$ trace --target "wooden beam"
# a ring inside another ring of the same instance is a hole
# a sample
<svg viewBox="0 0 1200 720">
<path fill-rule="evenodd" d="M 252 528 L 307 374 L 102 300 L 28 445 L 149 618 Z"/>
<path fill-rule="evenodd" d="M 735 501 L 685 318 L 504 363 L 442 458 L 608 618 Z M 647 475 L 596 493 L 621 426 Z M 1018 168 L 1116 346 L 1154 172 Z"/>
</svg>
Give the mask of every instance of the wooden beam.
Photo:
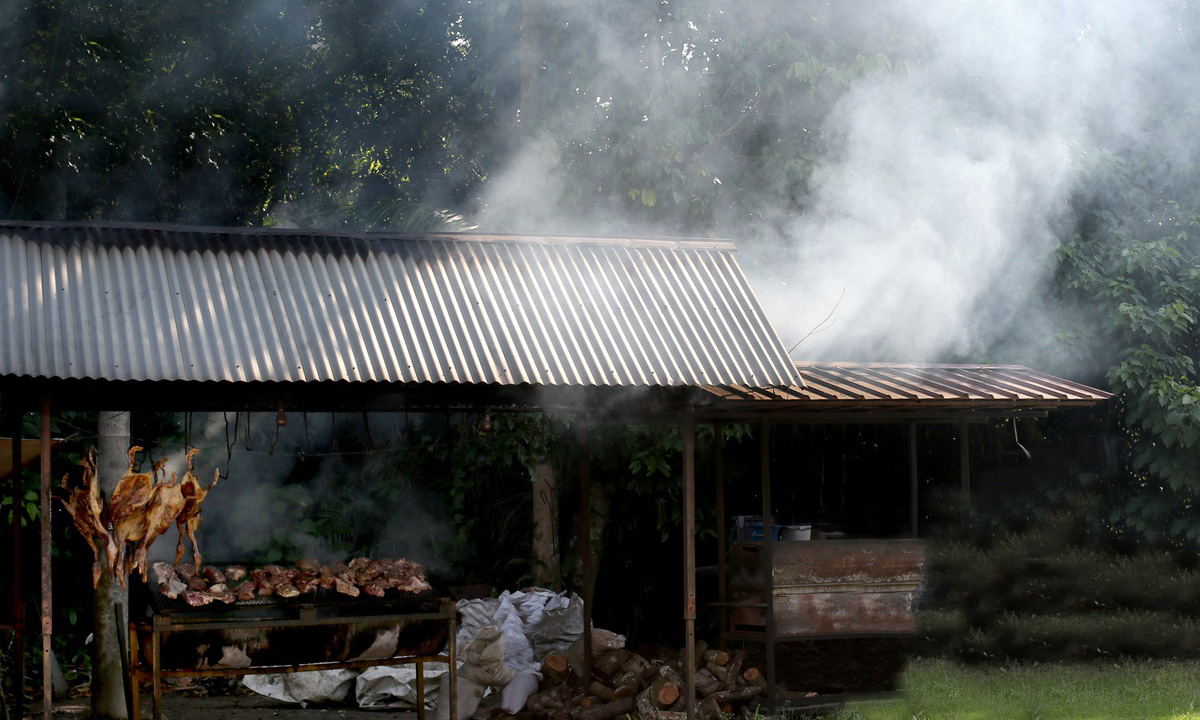
<svg viewBox="0 0 1200 720">
<path fill-rule="evenodd" d="M 696 716 L 695 678 L 697 664 L 696 660 L 695 631 L 697 597 L 696 592 L 695 453 L 695 423 L 691 405 L 684 410 L 682 422 L 683 458 L 685 598 L 684 616 L 685 620 L 685 673 L 686 687 L 682 689 L 686 694 L 686 712 L 688 720 L 693 720 Z"/>
<path fill-rule="evenodd" d="M 50 453 L 52 445 L 50 429 L 50 398 L 46 394 L 41 401 L 40 435 L 41 439 L 41 455 L 40 472 L 41 476 L 40 495 L 41 530 L 41 619 L 43 674 L 43 716 L 45 720 L 51 720 L 53 703 L 52 615 L 51 546 L 51 470 Z"/>
</svg>

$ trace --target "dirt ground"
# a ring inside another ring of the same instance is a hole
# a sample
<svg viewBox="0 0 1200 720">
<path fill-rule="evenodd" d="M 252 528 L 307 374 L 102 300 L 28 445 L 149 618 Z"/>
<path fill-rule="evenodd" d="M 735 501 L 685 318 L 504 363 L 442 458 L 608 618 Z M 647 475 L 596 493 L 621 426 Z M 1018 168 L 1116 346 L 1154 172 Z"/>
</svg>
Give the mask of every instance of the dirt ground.
<svg viewBox="0 0 1200 720">
<path fill-rule="evenodd" d="M 162 716 L 164 720 L 417 720 L 416 711 L 386 709 L 366 710 L 347 705 L 301 707 L 296 704 L 283 703 L 243 689 L 231 694 L 217 694 L 197 695 L 191 692 L 175 691 L 164 692 Z M 55 703 L 52 717 L 56 720 L 84 720 L 90 717 L 90 698 L 77 697 Z M 43 716 L 40 703 L 33 707 L 26 706 L 26 717 L 30 720 L 40 720 Z M 152 698 L 142 694 L 142 718 L 151 718 Z M 427 718 L 432 719 L 435 712 L 427 710 Z"/>
</svg>

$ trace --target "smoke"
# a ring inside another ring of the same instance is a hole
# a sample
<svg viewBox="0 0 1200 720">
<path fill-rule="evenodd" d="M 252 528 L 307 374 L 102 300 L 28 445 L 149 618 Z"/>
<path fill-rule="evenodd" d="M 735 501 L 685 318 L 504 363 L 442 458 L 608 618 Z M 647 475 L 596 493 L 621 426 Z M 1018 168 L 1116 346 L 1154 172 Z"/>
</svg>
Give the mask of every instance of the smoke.
<svg viewBox="0 0 1200 720">
<path fill-rule="evenodd" d="M 274 413 L 227 413 L 193 414 L 191 444 L 200 449 L 194 464 L 202 485 L 209 486 L 217 470 L 221 476 L 203 504 L 198 540 L 206 562 L 260 561 L 294 561 L 306 556 L 329 562 L 349 559 L 351 553 L 365 552 L 377 557 L 406 557 L 436 572 L 447 565 L 445 554 L 455 535 L 449 520 L 440 516 L 435 499 L 415 485 L 392 460 L 404 451 L 400 441 L 407 418 L 404 414 L 343 415 L 290 413 L 287 424 L 279 427 Z M 178 535 L 174 527 L 155 542 L 151 549 L 152 560 L 173 560 Z M 183 450 L 173 453 L 165 471 L 182 475 L 185 470 Z M 185 562 L 192 556 L 190 544 L 185 550 Z M 368 537 L 370 546 L 357 544 Z"/>
<path fill-rule="evenodd" d="M 640 161 L 613 151 L 631 138 L 614 133 L 609 97 L 617 104 L 635 92 L 648 99 L 645 123 L 686 124 L 696 113 L 712 111 L 686 103 L 719 88 L 734 35 L 742 46 L 768 43 L 788 32 L 818 55 L 830 48 L 891 51 L 895 64 L 885 71 L 860 73 L 839 90 L 826 81 L 790 115 L 762 112 L 749 118 L 754 131 L 784 143 L 802 133 L 818 138 L 815 165 L 803 184 L 788 183 L 768 153 L 739 157 L 736 148 L 722 147 L 703 166 L 717 180 L 742 186 L 711 195 L 712 217 L 706 231 L 733 238 L 768 314 L 796 357 L 816 360 L 973 361 L 1051 362 L 1056 316 L 1046 297 L 1057 242 L 1073 228 L 1071 198 L 1087 189 L 1088 173 L 1099 154 L 1155 143 L 1194 143 L 1183 118 L 1147 137 L 1150 118 L 1161 119 L 1200 69 L 1185 32 L 1190 8 L 1183 2 L 906 1 L 881 4 L 778 3 L 731 14 L 710 11 L 672 18 L 676 27 L 698 28 L 691 46 L 658 23 L 548 3 L 561 28 L 589 28 L 587 39 L 570 41 L 589 51 L 588 61 L 607 65 L 609 81 L 576 89 L 595 103 L 579 102 L 545 135 L 531 139 L 505 170 L 492 176 L 482 224 L 597 234 L 697 231 L 675 214 L 601 204 L 566 218 L 558 208 L 573 200 L 564 174 L 594 165 L 590 178 L 621 178 L 625 168 Z M 612 158 L 567 162 L 572 152 Z M 764 102 L 766 87 L 747 102 Z"/>
</svg>

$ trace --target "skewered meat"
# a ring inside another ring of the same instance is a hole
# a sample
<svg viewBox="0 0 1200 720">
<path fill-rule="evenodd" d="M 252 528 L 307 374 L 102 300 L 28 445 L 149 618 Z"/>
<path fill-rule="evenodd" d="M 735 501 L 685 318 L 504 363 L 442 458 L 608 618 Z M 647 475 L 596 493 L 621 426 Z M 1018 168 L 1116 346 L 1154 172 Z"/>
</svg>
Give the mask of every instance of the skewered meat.
<svg viewBox="0 0 1200 720">
<path fill-rule="evenodd" d="M 185 503 L 176 520 L 179 531 L 179 537 L 175 560 L 177 565 L 182 558 L 186 539 L 191 541 L 193 552 L 193 559 L 197 567 L 202 566 L 202 558 L 195 535 L 196 530 L 199 524 L 202 502 L 219 480 L 219 471 L 214 472 L 214 478 L 207 488 L 202 486 L 193 468 L 193 457 L 199 452 L 199 448 L 193 448 L 186 454 L 187 469 L 181 484 Z"/>
</svg>

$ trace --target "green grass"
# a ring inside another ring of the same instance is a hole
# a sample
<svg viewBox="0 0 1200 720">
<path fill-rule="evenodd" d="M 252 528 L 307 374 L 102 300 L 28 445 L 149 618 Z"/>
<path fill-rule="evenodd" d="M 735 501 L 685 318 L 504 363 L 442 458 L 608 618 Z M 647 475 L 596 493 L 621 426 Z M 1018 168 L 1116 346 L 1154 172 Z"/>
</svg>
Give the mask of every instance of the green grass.
<svg viewBox="0 0 1200 720">
<path fill-rule="evenodd" d="M 944 659 L 918 659 L 910 662 L 903 679 L 903 693 L 898 700 L 851 704 L 833 717 L 837 720 L 1136 720 L 1200 720 L 1200 661 L 1128 661 L 1049 664 L 1028 663 L 999 665 L 964 666 Z"/>
</svg>

